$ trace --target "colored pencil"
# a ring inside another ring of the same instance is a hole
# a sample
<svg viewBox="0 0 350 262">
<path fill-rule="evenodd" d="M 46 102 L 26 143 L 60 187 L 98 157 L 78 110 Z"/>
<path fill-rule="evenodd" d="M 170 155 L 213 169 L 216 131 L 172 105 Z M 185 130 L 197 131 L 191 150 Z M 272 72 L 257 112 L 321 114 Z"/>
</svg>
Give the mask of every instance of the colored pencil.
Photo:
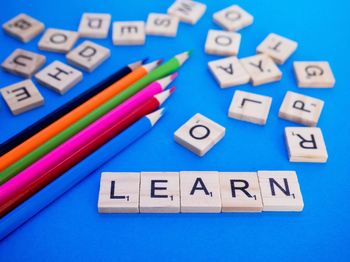
<svg viewBox="0 0 350 262">
<path fill-rule="evenodd" d="M 114 108 L 150 83 L 167 75 L 174 72 L 188 59 L 190 52 L 184 52 L 174 57 L 154 70 L 144 77 L 123 91 L 106 102 L 84 117 L 67 128 L 45 143 L 29 153 L 13 164 L 1 172 L 0 173 L 0 184 L 5 182 L 37 160 L 55 148 L 87 126 Z M 3 161 L 4 155 L 0 160 Z"/>
<path fill-rule="evenodd" d="M 60 133 L 72 125 L 80 120 L 100 106 L 126 89 L 131 85 L 141 79 L 160 64 L 160 60 L 159 60 L 140 67 L 113 84 L 65 115 L 24 142 L 4 155 L 0 159 L 0 170 L 2 171 L 10 166 Z M 0 171 L 0 185 L 1 184 L 8 180 L 11 176 L 4 175 Z"/>
<path fill-rule="evenodd" d="M 145 60 L 135 62 L 128 65 L 120 69 L 100 82 L 79 95 L 63 105 L 44 117 L 29 126 L 17 134 L 7 140 L 0 145 L 0 156 L 1 156 L 8 152 L 38 132 L 51 124 L 75 108 L 81 104 L 94 96 L 115 82 L 119 80 L 139 67 L 148 59 L 143 59 Z"/>
<path fill-rule="evenodd" d="M 142 118 L 90 155 L 47 186 L 35 194 L 30 198 L 0 220 L 0 240 L 4 238 L 27 221 L 80 182 L 89 175 L 111 159 L 124 149 L 151 130 L 152 128 L 160 118 L 164 111 L 161 109 Z"/>
<path fill-rule="evenodd" d="M 155 110 L 167 99 L 174 89 L 170 89 L 159 94 L 145 101 L 129 113 L 124 115 L 111 125 L 104 130 L 100 130 L 100 132 L 91 136 L 92 132 L 91 128 L 83 131 L 75 137 L 73 137 L 20 173 L 8 182 L 1 186 L 0 191 L 0 217 L 2 217 L 17 206 L 58 177 L 62 173 L 70 168 L 80 160 L 119 133 L 133 123 L 145 115 Z M 82 146 L 77 146 L 73 143 L 78 143 Z M 82 140 L 84 136 L 88 139 Z M 69 153 L 65 153 L 66 149 Z"/>
</svg>

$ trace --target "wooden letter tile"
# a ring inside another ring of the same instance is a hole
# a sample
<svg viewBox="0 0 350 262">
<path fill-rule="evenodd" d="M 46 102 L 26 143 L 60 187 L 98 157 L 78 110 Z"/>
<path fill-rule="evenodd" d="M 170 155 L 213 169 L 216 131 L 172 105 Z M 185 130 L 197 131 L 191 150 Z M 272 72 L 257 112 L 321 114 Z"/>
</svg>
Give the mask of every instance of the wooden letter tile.
<svg viewBox="0 0 350 262">
<path fill-rule="evenodd" d="M 33 74 L 45 64 L 46 60 L 45 56 L 21 49 L 17 49 L 13 52 L 12 52 L 10 56 L 6 58 L 4 62 L 2 64 L 2 68 L 7 71 L 16 75 L 17 75 L 30 78 Z"/>
<path fill-rule="evenodd" d="M 225 134 L 225 128 L 200 114 L 196 114 L 175 132 L 174 137 L 175 141 L 188 149 L 197 155 L 202 156 L 208 152 L 212 147 L 222 139 Z"/>
<path fill-rule="evenodd" d="M 262 199 L 264 208 L 263 207 L 263 211 L 302 211 L 304 206 L 303 200 L 300 189 L 297 176 L 294 171 L 258 171 L 258 175 Z"/>
<path fill-rule="evenodd" d="M 282 104 L 279 111 L 279 117 L 288 120 L 292 121 L 309 126 L 316 126 L 321 113 L 323 108 L 324 102 L 321 100 L 308 96 L 288 91 L 285 96 Z"/>
<path fill-rule="evenodd" d="M 244 84 L 249 83 L 250 77 L 239 61 L 235 56 L 217 60 L 209 62 L 208 65 L 211 72 L 217 81 L 221 88 L 225 88 Z"/>
<path fill-rule="evenodd" d="M 139 213 L 139 193 L 140 177 L 140 173 L 124 173 L 104 172 L 101 176 L 99 196 L 98 203 L 98 211 L 101 213 Z"/>
<path fill-rule="evenodd" d="M 82 16 L 79 27 L 78 32 L 80 37 L 99 38 L 107 38 L 110 25 L 111 21 L 111 16 L 110 14 L 100 13 L 84 13 Z"/>
<path fill-rule="evenodd" d="M 272 97 L 264 96 L 260 95 L 237 90 L 234 95 L 229 109 L 229 117 L 240 120 L 262 125 L 266 125 L 265 124 L 267 120 L 272 100 Z"/>
<path fill-rule="evenodd" d="M 41 39 L 38 45 L 39 49 L 52 52 L 65 53 L 69 52 L 72 48 L 78 39 L 78 32 L 63 30 L 48 28 L 45 33 Z"/>
<path fill-rule="evenodd" d="M 141 175 L 140 198 L 140 213 L 180 213 L 180 199 L 179 176 L 179 172 L 142 172 Z"/>
<path fill-rule="evenodd" d="M 180 172 L 181 212 L 184 213 L 221 213 L 221 203 L 220 190 L 219 173 L 215 171 L 211 172 L 210 171 L 206 172 L 187 171 L 185 172 Z"/>
<path fill-rule="evenodd" d="M 222 206 L 222 212 L 261 212 L 263 208 L 261 197 L 260 188 L 256 172 L 219 172 L 220 179 L 220 183 Z"/>
<path fill-rule="evenodd" d="M 148 16 L 146 27 L 146 33 L 149 35 L 153 35 L 171 37 L 175 37 L 177 33 L 178 26 L 179 20 L 177 17 L 164 14 L 154 13 L 150 13 Z"/>
<path fill-rule="evenodd" d="M 171 7 L 168 8 L 168 14 L 178 17 L 182 22 L 193 24 L 196 24 L 198 21 L 206 11 L 206 5 L 198 2 L 187 0 L 176 0 Z"/>
<path fill-rule="evenodd" d="M 282 73 L 273 61 L 272 59 L 267 56 L 263 54 L 259 54 L 259 55 L 252 56 L 250 57 L 244 58 L 240 60 L 242 64 L 250 76 L 251 78 L 252 84 L 255 86 L 267 83 L 278 81 L 282 78 Z"/>
<path fill-rule="evenodd" d="M 335 84 L 335 79 L 330 66 L 328 62 L 323 61 L 323 62 L 314 61 L 306 62 L 294 62 L 294 69 L 297 81 L 298 87 L 313 88 L 333 88 Z"/>
<path fill-rule="evenodd" d="M 270 33 L 264 40 L 257 48 L 257 53 L 263 53 L 269 56 L 278 64 L 283 64 L 295 51 L 298 45 L 297 42 L 273 33 Z"/>
<path fill-rule="evenodd" d="M 19 40 L 26 43 L 30 41 L 44 30 L 44 24 L 37 20 L 23 13 L 22 13 L 13 18 L 7 22 L 3 24 L 3 28 L 6 33 Z"/>
<path fill-rule="evenodd" d="M 39 83 L 52 89 L 62 95 L 65 93 L 82 80 L 82 73 L 78 70 L 63 63 L 59 61 L 55 61 L 49 65 L 35 75 L 36 78 Z"/>
<path fill-rule="evenodd" d="M 145 42 L 145 25 L 143 21 L 128 21 L 126 22 L 114 22 L 113 25 L 113 44 L 116 45 L 143 45 Z"/>
<path fill-rule="evenodd" d="M 37 107 L 42 105 L 44 103 L 44 99 L 39 92 L 31 80 L 25 80 L 9 86 L 5 87 L 0 90 L 3 97 L 13 114 L 16 115 Z"/>
<path fill-rule="evenodd" d="M 91 72 L 96 68 L 110 56 L 110 50 L 100 45 L 94 43 L 90 41 L 85 41 L 67 54 L 66 56 L 68 63 L 78 67 L 89 72 Z"/>
<path fill-rule="evenodd" d="M 221 26 L 225 29 L 229 31 L 236 31 L 248 26 L 252 24 L 253 22 L 253 16 L 251 15 L 247 12 L 237 5 L 233 5 L 229 7 L 214 13 L 213 18 L 215 23 Z"/>
<path fill-rule="evenodd" d="M 289 162 L 307 162 L 322 163 L 327 162 L 328 155 L 325 143 L 323 137 L 322 132 L 320 128 L 312 127 L 285 127 L 285 136 L 288 149 L 289 157 Z"/>
<path fill-rule="evenodd" d="M 206 41 L 205 46 L 205 51 L 208 55 L 209 54 L 228 56 L 235 56 L 238 54 L 241 40 L 241 36 L 239 33 L 223 31 L 219 30 L 209 30 L 208 32 Z"/>
</svg>

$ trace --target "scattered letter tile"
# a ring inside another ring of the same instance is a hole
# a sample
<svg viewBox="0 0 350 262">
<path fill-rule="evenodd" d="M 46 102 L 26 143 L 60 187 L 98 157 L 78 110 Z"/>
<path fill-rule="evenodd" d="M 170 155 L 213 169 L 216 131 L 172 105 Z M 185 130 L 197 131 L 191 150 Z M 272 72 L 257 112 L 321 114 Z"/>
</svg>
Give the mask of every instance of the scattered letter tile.
<svg viewBox="0 0 350 262">
<path fill-rule="evenodd" d="M 294 62 L 294 69 L 297 81 L 298 87 L 313 88 L 333 88 L 335 84 L 335 79 L 330 66 L 328 62 L 315 62 L 310 61 L 306 62 Z"/>
<path fill-rule="evenodd" d="M 110 25 L 111 21 L 111 16 L 110 14 L 98 13 L 84 13 L 82 16 L 79 27 L 78 31 L 80 37 L 99 38 L 107 38 Z"/>
<path fill-rule="evenodd" d="M 140 173 L 125 173 L 105 172 L 101 174 L 100 188 L 98 202 L 98 211 L 101 213 L 139 213 L 139 193 L 140 177 Z"/>
<path fill-rule="evenodd" d="M 96 68 L 110 56 L 110 50 L 100 45 L 94 43 L 90 41 L 85 41 L 67 54 L 66 56 L 68 63 L 69 63 L 89 72 L 92 72 Z"/>
<path fill-rule="evenodd" d="M 285 96 L 282 104 L 279 111 L 279 117 L 288 120 L 292 121 L 309 126 L 316 126 L 321 113 L 323 108 L 324 103 L 322 100 L 289 91 L 288 91 Z"/>
<path fill-rule="evenodd" d="M 176 0 L 171 7 L 168 8 L 168 14 L 178 17 L 182 22 L 193 24 L 196 24 L 198 20 L 202 17 L 206 10 L 206 5 L 202 3 L 194 1 L 186 0 Z"/>
<path fill-rule="evenodd" d="M 238 59 L 234 56 L 226 58 L 217 60 L 209 62 L 208 65 L 211 72 L 217 81 L 221 88 L 225 88 L 244 84 L 249 83 L 250 77 L 241 64 Z"/>
<path fill-rule="evenodd" d="M 180 213 L 180 203 L 179 172 L 142 172 L 141 175 L 140 198 L 140 213 Z"/>
<path fill-rule="evenodd" d="M 113 25 L 113 44 L 116 45 L 143 45 L 145 42 L 145 25 L 143 21 L 128 21 L 126 22 L 114 22 Z"/>
<path fill-rule="evenodd" d="M 49 65 L 35 75 L 36 78 L 39 83 L 52 89 L 62 95 L 82 80 L 82 73 L 78 70 L 63 63 L 59 61 L 55 61 Z"/>
<path fill-rule="evenodd" d="M 307 162 L 322 163 L 327 162 L 328 155 L 325 143 L 323 137 L 322 132 L 320 128 L 312 127 L 285 127 L 285 136 L 288 149 L 289 157 L 289 162 Z"/>
<path fill-rule="evenodd" d="M 78 33 L 73 31 L 62 30 L 49 28 L 50 29 L 47 29 L 40 41 L 38 45 L 40 50 L 43 50 L 53 52 L 66 53 L 71 50 L 74 45 L 78 39 Z"/>
<path fill-rule="evenodd" d="M 174 137 L 175 141 L 188 149 L 197 155 L 202 156 L 208 152 L 212 147 L 222 139 L 225 134 L 225 128 L 200 114 L 196 114 L 175 132 Z"/>
<path fill-rule="evenodd" d="M 267 120 L 272 100 L 272 97 L 264 96 L 260 95 L 237 90 L 234 95 L 229 109 L 229 117 L 240 120 L 262 125 L 266 125 L 265 124 Z"/>
<path fill-rule="evenodd" d="M 16 115 L 35 108 L 42 105 L 44 103 L 44 99 L 39 92 L 31 80 L 25 80 L 1 89 L 1 93 L 3 97 L 13 114 Z"/>
<path fill-rule="evenodd" d="M 269 56 L 278 64 L 283 64 L 295 51 L 298 45 L 297 42 L 273 33 L 270 33 L 264 40 L 257 48 L 257 53 L 263 53 Z"/>
<path fill-rule="evenodd" d="M 181 212 L 184 213 L 217 213 L 221 212 L 221 201 L 220 190 L 219 173 L 215 171 L 209 172 L 211 171 L 205 172 L 187 171 L 185 172 L 180 172 Z"/>
<path fill-rule="evenodd" d="M 263 199 L 263 211 L 302 211 L 304 206 L 303 200 L 300 189 L 297 176 L 294 171 L 258 171 L 258 175 L 262 199 Z"/>
<path fill-rule="evenodd" d="M 175 37 L 177 33 L 179 20 L 177 17 L 165 14 L 154 13 L 150 13 L 148 16 L 146 27 L 146 33 L 149 35 L 165 36 L 170 37 Z"/>
<path fill-rule="evenodd" d="M 282 78 L 282 73 L 273 61 L 272 59 L 267 56 L 263 54 L 259 54 L 259 55 L 252 56 L 250 57 L 244 58 L 240 60 L 242 64 L 250 76 L 251 78 L 252 84 L 255 86 L 267 83 L 278 81 Z"/>
<path fill-rule="evenodd" d="M 238 54 L 241 40 L 241 36 L 239 33 L 223 31 L 219 30 L 209 30 L 208 33 L 205 45 L 205 53 L 210 54 L 228 56 L 235 56 Z"/>
<path fill-rule="evenodd" d="M 236 31 L 248 26 L 253 23 L 253 16 L 251 15 L 247 12 L 237 5 L 233 5 L 229 7 L 224 9 L 217 12 L 213 15 L 214 22 L 221 26 L 225 29 L 229 31 Z"/>
<path fill-rule="evenodd" d="M 2 63 L 2 67 L 7 71 L 17 75 L 29 78 L 38 70 L 45 64 L 46 60 L 45 56 L 21 49 L 16 49 L 16 50 L 12 52 L 10 56 L 6 58 L 4 62 Z"/>
</svg>

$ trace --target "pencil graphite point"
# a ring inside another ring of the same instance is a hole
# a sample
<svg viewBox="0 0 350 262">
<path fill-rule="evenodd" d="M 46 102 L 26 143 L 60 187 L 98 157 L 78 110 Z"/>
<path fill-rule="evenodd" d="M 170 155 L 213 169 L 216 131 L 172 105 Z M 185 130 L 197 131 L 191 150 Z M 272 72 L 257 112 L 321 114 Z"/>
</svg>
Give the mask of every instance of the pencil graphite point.
<svg viewBox="0 0 350 262">
<path fill-rule="evenodd" d="M 177 74 L 178 73 L 174 73 L 172 74 L 167 76 L 156 81 L 158 83 L 159 83 L 162 88 L 162 90 L 165 90 L 168 85 L 176 78 Z"/>
<path fill-rule="evenodd" d="M 144 64 L 150 59 L 147 57 L 142 60 L 142 64 Z"/>
<path fill-rule="evenodd" d="M 145 116 L 150 120 L 152 126 L 154 126 L 160 118 L 164 115 L 165 109 L 166 108 L 160 108 L 162 109 L 158 109 L 158 110 L 151 113 Z"/>
<path fill-rule="evenodd" d="M 171 94 L 172 93 L 176 90 L 176 87 L 174 86 L 169 89 Z"/>
<path fill-rule="evenodd" d="M 129 68 L 133 70 L 134 70 L 141 66 L 144 62 L 144 60 L 140 60 L 138 61 L 137 61 L 128 65 Z"/>
<path fill-rule="evenodd" d="M 188 59 L 192 52 L 193 51 L 187 51 L 182 53 L 181 53 L 175 56 L 179 62 L 180 66 L 181 65 Z"/>
<path fill-rule="evenodd" d="M 156 68 L 163 60 L 161 59 L 157 60 L 156 60 L 147 64 L 143 65 L 143 68 L 146 69 L 147 72 L 149 72 Z"/>
<path fill-rule="evenodd" d="M 166 90 L 154 96 L 154 99 L 155 97 L 158 101 L 160 106 L 161 105 L 169 98 L 169 96 L 173 93 L 174 89 L 172 88 L 167 90 Z"/>
</svg>

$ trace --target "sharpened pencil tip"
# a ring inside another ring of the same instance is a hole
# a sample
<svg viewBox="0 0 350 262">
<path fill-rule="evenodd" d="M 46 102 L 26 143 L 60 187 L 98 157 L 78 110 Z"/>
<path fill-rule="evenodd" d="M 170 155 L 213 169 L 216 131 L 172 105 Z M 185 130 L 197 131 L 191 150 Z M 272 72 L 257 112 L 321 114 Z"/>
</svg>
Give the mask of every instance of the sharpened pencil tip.
<svg viewBox="0 0 350 262">
<path fill-rule="evenodd" d="M 160 86 L 163 89 L 161 90 L 165 90 L 170 83 L 176 78 L 177 74 L 171 74 L 156 81 Z"/>
<path fill-rule="evenodd" d="M 172 93 L 173 91 L 170 90 L 172 89 L 167 89 L 169 90 L 166 90 L 162 92 L 155 95 L 154 98 L 156 98 L 159 103 L 159 105 L 162 105 L 169 97 Z"/>
<path fill-rule="evenodd" d="M 165 59 L 159 59 L 157 62 L 158 65 L 162 63 L 164 60 Z"/>
<path fill-rule="evenodd" d="M 162 61 L 162 59 L 158 59 L 160 60 L 156 60 L 146 64 L 142 66 L 147 72 L 149 72 L 155 69 Z"/>
<path fill-rule="evenodd" d="M 164 115 L 165 110 L 164 106 L 163 108 L 161 108 L 145 116 L 150 120 L 152 126 L 154 126 L 160 118 Z"/>
<path fill-rule="evenodd" d="M 169 89 L 170 93 L 173 93 L 176 89 L 176 87 L 174 86 Z"/>
<path fill-rule="evenodd" d="M 181 66 L 189 57 L 192 52 L 192 50 L 188 51 L 187 51 L 179 54 L 175 56 L 175 57 L 178 61 L 180 65 Z"/>
<path fill-rule="evenodd" d="M 193 49 L 192 49 L 188 51 L 187 52 L 189 56 L 192 55 L 193 51 Z"/>
<path fill-rule="evenodd" d="M 150 59 L 147 57 L 142 60 L 142 64 L 144 64 Z"/>
<path fill-rule="evenodd" d="M 178 72 L 173 72 L 175 73 L 171 74 L 171 80 L 173 80 L 178 76 Z"/>
</svg>

